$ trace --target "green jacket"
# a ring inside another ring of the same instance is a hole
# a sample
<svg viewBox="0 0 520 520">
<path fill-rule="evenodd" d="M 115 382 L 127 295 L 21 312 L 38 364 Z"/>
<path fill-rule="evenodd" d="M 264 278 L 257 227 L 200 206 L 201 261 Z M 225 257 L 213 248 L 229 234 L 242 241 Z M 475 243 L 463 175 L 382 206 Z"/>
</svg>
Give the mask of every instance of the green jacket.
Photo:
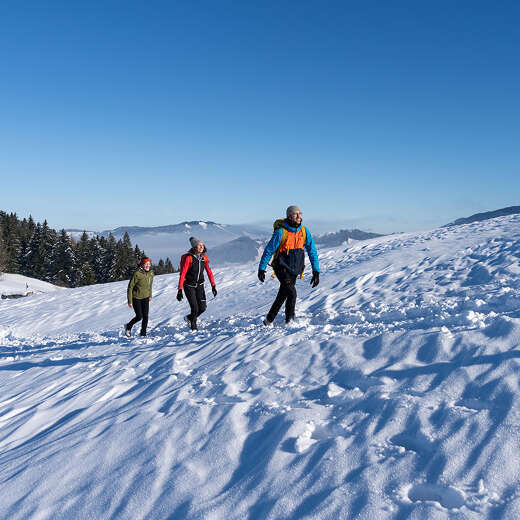
<svg viewBox="0 0 520 520">
<path fill-rule="evenodd" d="M 152 298 L 152 287 L 154 272 L 150 270 L 147 273 L 143 268 L 139 267 L 135 272 L 129 282 L 127 292 L 128 304 L 132 304 L 134 298 L 137 299 Z"/>
</svg>

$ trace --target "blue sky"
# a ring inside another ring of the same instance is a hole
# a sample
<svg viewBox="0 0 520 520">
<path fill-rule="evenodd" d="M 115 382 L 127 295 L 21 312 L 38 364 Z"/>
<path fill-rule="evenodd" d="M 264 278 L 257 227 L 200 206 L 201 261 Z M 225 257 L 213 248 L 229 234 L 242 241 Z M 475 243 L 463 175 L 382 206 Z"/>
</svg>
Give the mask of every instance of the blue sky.
<svg viewBox="0 0 520 520">
<path fill-rule="evenodd" d="M 281 215 L 288 204 L 300 204 L 307 222 L 328 222 L 333 228 L 350 225 L 381 232 L 426 229 L 472 213 L 520 204 L 520 107 L 519 103 L 520 3 L 471 1 L 405 2 L 278 2 L 195 1 L 9 2 L 0 3 L 0 141 L 1 209 L 48 220 L 51 226 L 100 230 L 125 225 L 164 225 L 197 218 L 225 223 L 265 222 Z"/>
</svg>

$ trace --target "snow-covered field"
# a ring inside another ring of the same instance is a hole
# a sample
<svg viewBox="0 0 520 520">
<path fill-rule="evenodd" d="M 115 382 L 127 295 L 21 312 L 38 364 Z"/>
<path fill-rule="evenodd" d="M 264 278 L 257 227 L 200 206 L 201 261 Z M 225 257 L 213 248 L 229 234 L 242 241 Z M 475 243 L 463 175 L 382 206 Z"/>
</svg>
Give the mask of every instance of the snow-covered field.
<svg viewBox="0 0 520 520">
<path fill-rule="evenodd" d="M 381 519 L 441 519 L 520 518 L 520 219 L 519 215 L 430 232 L 384 237 L 345 248 L 320 250 L 322 281 L 316 290 L 309 289 L 310 269 L 299 283 L 298 323 L 285 328 L 282 315 L 272 330 L 260 325 L 279 285 L 270 277 L 263 286 L 256 279 L 256 263 L 214 270 L 220 294 L 210 303 L 198 333 L 189 333 L 182 320 L 188 304 L 175 302 L 178 274 L 156 277 L 149 338 L 121 338 L 122 324 L 132 317 L 125 301 L 126 283 L 107 284 L 0 302 L 0 518 L 77 519 Z"/>
<path fill-rule="evenodd" d="M 24 295 L 34 293 L 38 294 L 45 293 L 63 289 L 62 288 L 43 281 L 16 274 L 4 273 L 0 273 L 0 295 Z"/>
</svg>

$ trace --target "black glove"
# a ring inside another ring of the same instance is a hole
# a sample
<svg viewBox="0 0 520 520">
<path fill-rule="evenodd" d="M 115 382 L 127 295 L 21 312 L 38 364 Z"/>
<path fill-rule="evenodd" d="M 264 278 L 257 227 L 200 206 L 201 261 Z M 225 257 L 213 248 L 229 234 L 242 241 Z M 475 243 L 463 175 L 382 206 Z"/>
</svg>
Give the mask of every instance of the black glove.
<svg viewBox="0 0 520 520">
<path fill-rule="evenodd" d="M 313 275 L 310 283 L 312 288 L 315 288 L 319 283 L 319 272 L 313 271 Z"/>
<path fill-rule="evenodd" d="M 183 295 L 182 290 L 178 290 L 177 296 L 176 298 L 179 302 L 183 299 Z"/>
<path fill-rule="evenodd" d="M 263 283 L 265 280 L 265 270 L 259 270 L 258 273 L 258 279 Z"/>
<path fill-rule="evenodd" d="M 212 286 L 212 292 L 214 297 L 218 296 L 217 295 L 217 291 L 216 286 L 217 285 Z"/>
</svg>

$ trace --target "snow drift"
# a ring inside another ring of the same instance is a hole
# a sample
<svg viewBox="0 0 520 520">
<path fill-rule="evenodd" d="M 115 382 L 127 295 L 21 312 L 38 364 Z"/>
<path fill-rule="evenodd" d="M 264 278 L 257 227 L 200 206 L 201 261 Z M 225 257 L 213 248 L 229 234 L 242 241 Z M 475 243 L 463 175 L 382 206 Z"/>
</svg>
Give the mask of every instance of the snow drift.
<svg viewBox="0 0 520 520">
<path fill-rule="evenodd" d="M 256 279 L 256 264 L 223 268 L 213 265 L 220 295 L 210 303 L 197 334 L 188 333 L 182 319 L 188 307 L 175 301 L 178 274 L 155 277 L 149 338 L 122 338 L 122 325 L 131 317 L 125 302 L 126 283 L 113 283 L 0 302 L 0 518 L 130 518 L 251 519 L 516 518 L 520 517 L 519 453 L 520 215 L 423 233 L 383 237 L 344 248 L 320 249 L 322 281 L 316 290 L 309 289 L 309 274 L 298 285 L 297 324 L 264 329 L 260 323 L 275 295 L 277 284 L 270 277 L 263 286 Z"/>
</svg>

